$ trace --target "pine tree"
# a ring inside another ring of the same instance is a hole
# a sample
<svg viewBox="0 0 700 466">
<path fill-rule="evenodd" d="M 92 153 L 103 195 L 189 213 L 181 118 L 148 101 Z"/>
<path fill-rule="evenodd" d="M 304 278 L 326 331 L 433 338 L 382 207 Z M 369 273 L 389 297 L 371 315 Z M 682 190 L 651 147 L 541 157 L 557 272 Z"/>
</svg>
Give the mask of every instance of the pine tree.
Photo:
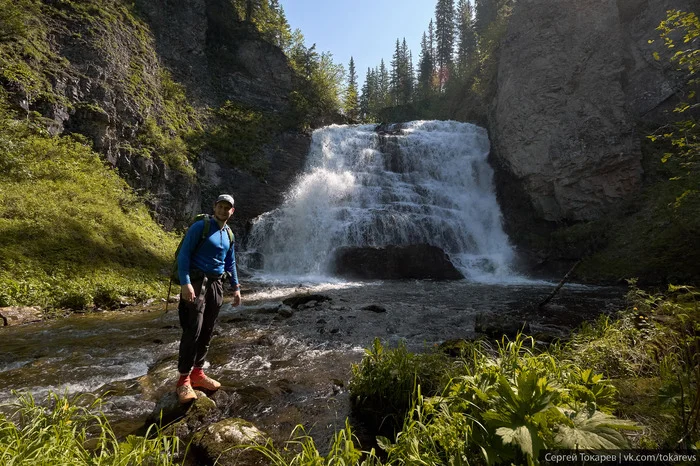
<svg viewBox="0 0 700 466">
<path fill-rule="evenodd" d="M 459 74 L 463 76 L 472 63 L 476 62 L 477 46 L 477 42 L 476 33 L 474 25 L 474 19 L 473 8 L 469 0 L 459 0 L 457 8 L 457 27 L 458 37 L 457 60 L 457 67 Z"/>
<path fill-rule="evenodd" d="M 382 58 L 378 72 L 377 81 L 378 86 L 377 87 L 378 90 L 377 95 L 377 101 L 380 107 L 383 108 L 391 105 L 390 82 L 390 75 L 385 64 L 384 60 Z"/>
<path fill-rule="evenodd" d="M 433 88 L 432 86 L 433 82 L 434 64 L 430 46 L 427 36 L 424 31 L 422 38 L 421 45 L 421 50 L 419 58 L 417 93 L 418 99 L 427 99 L 432 93 Z"/>
<path fill-rule="evenodd" d="M 400 77 L 401 69 L 401 46 L 398 38 L 396 38 L 395 51 L 391 62 L 390 85 L 390 89 L 392 105 L 396 106 L 399 105 L 401 93 L 401 75 Z"/>
<path fill-rule="evenodd" d="M 439 75 L 439 80 L 440 88 L 443 89 L 449 75 L 449 70 L 453 62 L 454 38 L 454 20 L 455 16 L 454 9 L 454 0 L 438 0 L 436 6 L 435 14 L 436 24 L 436 41 L 437 45 L 435 59 Z"/>
<path fill-rule="evenodd" d="M 475 29 L 478 35 L 482 35 L 490 24 L 497 18 L 498 10 L 498 4 L 497 0 L 475 0 Z"/>
<path fill-rule="evenodd" d="M 357 76 L 353 57 L 351 56 L 349 64 L 348 77 L 348 85 L 346 90 L 344 106 L 346 115 L 350 121 L 357 121 L 359 116 L 358 90 L 357 85 Z"/>
</svg>

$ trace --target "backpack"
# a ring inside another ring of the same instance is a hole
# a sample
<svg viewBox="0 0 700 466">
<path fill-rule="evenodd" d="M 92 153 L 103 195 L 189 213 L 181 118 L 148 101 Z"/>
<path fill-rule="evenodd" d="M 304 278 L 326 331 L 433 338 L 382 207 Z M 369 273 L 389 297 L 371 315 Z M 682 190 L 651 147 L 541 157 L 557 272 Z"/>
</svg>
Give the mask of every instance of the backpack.
<svg viewBox="0 0 700 466">
<path fill-rule="evenodd" d="M 206 214 L 198 214 L 190 225 L 190 227 L 200 220 L 205 220 L 203 229 L 199 240 L 191 255 L 194 256 L 208 236 L 210 229 L 212 215 Z M 175 258 L 172 269 L 171 275 L 171 279 L 173 283 L 180 285 L 178 265 L 177 258 L 181 249 L 184 239 L 184 235 L 175 252 Z M 230 247 L 233 247 L 235 240 L 232 230 L 226 224 L 225 229 L 229 235 Z"/>
</svg>

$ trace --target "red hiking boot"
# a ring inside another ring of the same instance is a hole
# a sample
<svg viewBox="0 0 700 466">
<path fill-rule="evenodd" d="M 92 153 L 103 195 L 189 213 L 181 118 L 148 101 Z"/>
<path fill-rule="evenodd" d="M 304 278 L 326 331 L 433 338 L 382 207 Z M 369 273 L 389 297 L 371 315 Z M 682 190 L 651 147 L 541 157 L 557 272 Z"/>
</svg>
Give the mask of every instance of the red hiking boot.
<svg viewBox="0 0 700 466">
<path fill-rule="evenodd" d="M 188 403 L 198 398 L 193 388 L 190 384 L 184 384 L 177 386 L 176 391 L 178 398 L 179 403 L 184 404 Z"/>
<path fill-rule="evenodd" d="M 222 385 L 217 381 L 205 375 L 201 368 L 194 368 L 190 375 L 192 387 L 200 388 L 211 391 L 217 391 Z"/>
</svg>

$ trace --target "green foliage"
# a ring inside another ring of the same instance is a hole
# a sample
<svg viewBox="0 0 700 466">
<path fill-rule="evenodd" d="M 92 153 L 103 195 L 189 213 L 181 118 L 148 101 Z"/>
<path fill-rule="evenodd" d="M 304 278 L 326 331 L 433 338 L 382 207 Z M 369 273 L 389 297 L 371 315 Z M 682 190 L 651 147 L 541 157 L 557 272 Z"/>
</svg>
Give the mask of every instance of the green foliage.
<svg viewBox="0 0 700 466">
<path fill-rule="evenodd" d="M 365 350 L 366 354 L 360 364 L 352 365 L 353 377 L 349 386 L 353 410 L 359 414 L 375 429 L 391 433 L 402 421 L 410 406 L 415 387 L 419 384 L 427 394 L 436 394 L 442 385 L 449 366 L 449 360 L 441 353 L 415 354 L 408 352 L 403 341 L 394 349 L 386 349 L 379 339 L 375 338 L 372 348 Z"/>
<path fill-rule="evenodd" d="M 675 52 L 671 58 L 671 62 L 675 64 L 685 75 L 685 87 L 682 91 L 682 101 L 674 108 L 674 113 L 678 114 L 678 120 L 673 123 L 657 129 L 649 138 L 653 141 L 662 140 L 670 142 L 672 149 L 663 155 L 662 162 L 666 162 L 673 157 L 679 158 L 681 166 L 687 170 L 687 176 L 698 175 L 700 171 L 700 126 L 697 121 L 697 91 L 700 80 L 697 75 L 700 70 L 700 20 L 695 13 L 676 10 L 668 10 L 666 19 L 662 21 L 657 29 L 666 47 Z M 697 184 L 691 189 L 684 191 L 679 197 L 677 202 L 681 203 L 686 196 L 699 194 Z M 676 39 L 677 35 L 681 35 L 681 40 Z M 660 58 L 657 52 L 654 58 Z"/>
<path fill-rule="evenodd" d="M 235 102 L 228 101 L 217 109 L 210 110 L 207 126 L 204 130 L 189 134 L 187 140 L 197 152 L 204 151 L 215 154 L 221 159 L 240 167 L 245 167 L 258 176 L 264 176 L 268 169 L 266 160 L 263 156 L 263 146 L 269 142 L 271 135 L 280 129 L 280 119 L 275 115 Z"/>
<path fill-rule="evenodd" d="M 155 466 L 176 465 L 175 457 L 180 447 L 178 438 L 162 435 L 158 430 L 154 435 L 149 431 L 145 437 L 129 436 L 122 442 L 118 441 L 105 417 L 99 410 L 100 399 L 88 403 L 84 396 L 69 398 L 50 392 L 42 406 L 37 404 L 31 395 L 15 393 L 16 401 L 6 407 L 13 411 L 8 417 L 0 413 L 0 463 L 7 466 L 36 464 L 41 465 L 107 465 L 147 464 Z"/>
<path fill-rule="evenodd" d="M 616 319 L 601 318 L 594 325 L 586 326 L 573 337 L 564 350 L 572 364 L 595 368 L 610 377 L 622 380 L 626 398 L 637 399 L 648 393 L 648 380 L 659 380 L 654 385 L 655 401 L 644 402 L 648 405 L 640 413 L 632 407 L 640 402 L 621 404 L 618 409 L 632 413 L 642 419 L 653 413 L 660 413 L 664 420 L 656 421 L 660 433 L 656 434 L 656 443 L 670 447 L 680 443 L 688 447 L 700 439 L 700 395 L 698 382 L 700 375 L 700 294 L 691 287 L 670 286 L 667 294 L 652 294 L 640 289 L 631 281 L 627 307 L 618 314 Z M 636 387 L 641 387 L 638 395 Z M 592 386 L 592 390 L 601 391 Z"/>
<path fill-rule="evenodd" d="M 533 340 L 518 336 L 515 341 L 502 341 L 495 352 L 482 343 L 474 343 L 462 366 L 439 396 L 425 397 L 419 395 L 395 443 L 383 438 L 380 443 L 387 451 L 390 464 L 460 465 L 469 463 L 479 456 L 489 464 L 508 462 L 519 464 L 536 464 L 539 451 L 544 448 L 594 448 L 603 444 L 621 448 L 627 445 L 626 438 L 618 431 L 635 428 L 632 423 L 615 418 L 602 410 L 610 410 L 614 388 L 600 376 L 561 361 L 546 353 L 536 354 L 525 345 Z"/>
<path fill-rule="evenodd" d="M 0 222 L 0 234 L 3 239 L 0 249 L 0 305 L 26 305 L 78 309 L 89 307 L 96 295 L 101 301 L 105 289 L 123 296 L 139 299 L 165 293 L 165 284 L 159 270 L 169 266 L 171 255 L 177 244 L 177 238 L 164 232 L 151 218 L 141 201 L 114 171 L 107 168 L 97 155 L 82 140 L 69 137 L 50 137 L 30 121 L 13 119 L 4 99 L 0 93 Z"/>
<path fill-rule="evenodd" d="M 380 466 L 381 462 L 375 454 L 374 448 L 370 451 L 362 451 L 355 444 L 357 440 L 347 420 L 344 428 L 335 434 L 328 453 L 325 457 L 320 454 L 312 437 L 305 433 L 304 426 L 298 425 L 291 434 L 291 439 L 286 444 L 282 452 L 271 442 L 264 445 L 247 445 L 246 448 L 250 448 L 261 453 L 269 462 L 270 466 L 349 466 L 353 465 L 362 466 Z"/>
</svg>

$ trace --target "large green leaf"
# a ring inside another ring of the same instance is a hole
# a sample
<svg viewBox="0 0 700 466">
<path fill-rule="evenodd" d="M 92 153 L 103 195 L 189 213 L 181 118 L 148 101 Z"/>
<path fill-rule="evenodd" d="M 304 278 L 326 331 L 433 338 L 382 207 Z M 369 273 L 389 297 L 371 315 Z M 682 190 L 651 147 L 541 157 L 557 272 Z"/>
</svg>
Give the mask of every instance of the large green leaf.
<svg viewBox="0 0 700 466">
<path fill-rule="evenodd" d="M 554 440 L 557 448 L 581 449 L 616 449 L 625 448 L 629 446 L 626 438 L 620 430 L 637 430 L 636 424 L 630 421 L 622 420 L 596 410 L 591 414 L 585 410 L 577 413 L 567 412 L 574 426 L 560 425 Z"/>
</svg>

